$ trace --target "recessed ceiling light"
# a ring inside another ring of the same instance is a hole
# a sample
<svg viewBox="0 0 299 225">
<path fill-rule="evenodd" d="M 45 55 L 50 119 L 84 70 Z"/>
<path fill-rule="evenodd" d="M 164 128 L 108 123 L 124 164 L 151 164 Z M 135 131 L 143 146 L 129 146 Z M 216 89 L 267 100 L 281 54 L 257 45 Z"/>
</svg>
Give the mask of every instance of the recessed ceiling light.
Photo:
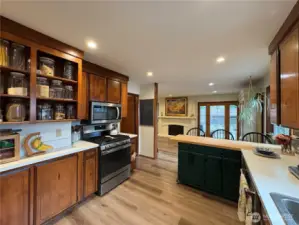
<svg viewBox="0 0 299 225">
<path fill-rule="evenodd" d="M 87 44 L 88 47 L 92 49 L 96 49 L 97 48 L 97 44 L 93 41 L 88 41 Z"/>
<path fill-rule="evenodd" d="M 225 58 L 221 56 L 217 58 L 216 61 L 217 63 L 221 63 L 225 61 Z"/>
<path fill-rule="evenodd" d="M 172 97 L 172 94 L 169 94 L 169 97 Z"/>
<path fill-rule="evenodd" d="M 216 89 L 214 92 L 213 90 L 213 93 L 217 93 Z"/>
<path fill-rule="evenodd" d="M 209 82 L 209 86 L 213 86 L 215 84 L 211 82 L 210 84 Z"/>
<path fill-rule="evenodd" d="M 147 72 L 147 76 L 153 76 L 153 72 Z"/>
</svg>

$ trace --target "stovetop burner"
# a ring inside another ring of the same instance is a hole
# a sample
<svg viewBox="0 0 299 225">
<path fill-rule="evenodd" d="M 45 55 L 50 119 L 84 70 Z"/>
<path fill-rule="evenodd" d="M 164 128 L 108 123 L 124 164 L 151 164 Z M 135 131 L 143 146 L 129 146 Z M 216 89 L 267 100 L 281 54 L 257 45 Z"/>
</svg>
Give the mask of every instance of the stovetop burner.
<svg viewBox="0 0 299 225">
<path fill-rule="evenodd" d="M 100 145 L 100 149 L 103 150 L 109 149 L 123 144 L 130 143 L 130 139 L 129 136 L 123 135 L 104 135 L 106 136 L 101 136 L 93 137 L 89 139 L 85 140 L 88 141 L 93 142 L 98 144 Z"/>
</svg>

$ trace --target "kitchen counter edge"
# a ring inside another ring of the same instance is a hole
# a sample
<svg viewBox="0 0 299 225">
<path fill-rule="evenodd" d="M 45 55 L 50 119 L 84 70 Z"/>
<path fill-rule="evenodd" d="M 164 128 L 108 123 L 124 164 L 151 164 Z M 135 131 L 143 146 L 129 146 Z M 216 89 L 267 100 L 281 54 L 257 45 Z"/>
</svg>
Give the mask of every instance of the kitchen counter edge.
<svg viewBox="0 0 299 225">
<path fill-rule="evenodd" d="M 25 157 L 19 160 L 3 164 L 0 165 L 0 173 L 1 173 L 19 168 L 30 165 L 53 159 L 65 156 L 92 149 L 99 147 L 99 145 L 97 144 L 85 141 L 78 141 L 71 146 L 73 147 L 59 149 L 50 151 L 43 154 L 30 157 Z"/>
</svg>

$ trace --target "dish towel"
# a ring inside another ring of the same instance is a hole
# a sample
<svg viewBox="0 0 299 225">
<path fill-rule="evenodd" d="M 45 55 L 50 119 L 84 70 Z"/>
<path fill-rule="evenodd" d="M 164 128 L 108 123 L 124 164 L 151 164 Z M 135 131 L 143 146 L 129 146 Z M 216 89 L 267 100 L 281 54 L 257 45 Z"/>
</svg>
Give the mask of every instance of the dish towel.
<svg viewBox="0 0 299 225">
<path fill-rule="evenodd" d="M 252 197 L 246 195 L 246 189 L 249 190 L 249 187 L 246 179 L 243 173 L 241 171 L 240 182 L 239 194 L 238 209 L 238 217 L 241 222 L 245 222 L 246 225 L 252 225 Z"/>
</svg>

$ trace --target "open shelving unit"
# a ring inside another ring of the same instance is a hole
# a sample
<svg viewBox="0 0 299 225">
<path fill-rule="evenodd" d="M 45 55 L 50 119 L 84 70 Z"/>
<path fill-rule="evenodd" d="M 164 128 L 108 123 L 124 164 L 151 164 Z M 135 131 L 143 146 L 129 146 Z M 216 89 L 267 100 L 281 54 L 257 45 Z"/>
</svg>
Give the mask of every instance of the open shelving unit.
<svg viewBox="0 0 299 225">
<path fill-rule="evenodd" d="M 38 43 L 16 36 L 6 32 L 1 32 L 1 39 L 7 40 L 10 43 L 17 43 L 25 46 L 25 69 L 23 70 L 9 66 L 0 66 L 0 70 L 1 82 L 4 81 L 4 92 L 0 93 L 0 110 L 2 110 L 3 118 L 3 122 L 0 122 L 0 125 L 9 124 L 27 124 L 57 122 L 65 122 L 78 120 L 79 116 L 78 114 L 79 106 L 78 102 L 80 97 L 82 98 L 82 85 L 80 85 L 82 73 L 82 59 L 74 56 L 43 45 L 39 45 Z M 46 77 L 50 86 L 53 80 L 61 80 L 63 86 L 70 85 L 73 87 L 74 99 L 56 98 L 48 98 L 38 97 L 37 88 L 37 77 Z M 55 104 L 61 104 L 66 105 L 70 104 L 74 106 L 76 114 L 75 119 L 51 120 L 38 120 L 37 106 L 41 103 L 45 103 L 46 102 L 51 105 L 55 113 Z M 29 96 L 11 95 L 7 94 L 8 83 L 8 79 L 11 72 L 23 73 L 28 84 L 27 92 Z M 5 117 L 7 104 L 9 103 L 11 99 L 17 99 L 23 102 L 26 106 L 27 115 L 26 116 L 25 121 L 19 122 L 8 122 Z M 40 57 L 47 57 L 55 60 L 55 75 L 51 76 L 45 75 L 40 73 L 39 63 Z M 74 67 L 74 79 L 67 79 L 63 77 L 64 65 L 67 62 L 71 62 Z M 30 66 L 26 65 L 28 60 L 30 60 Z"/>
</svg>

